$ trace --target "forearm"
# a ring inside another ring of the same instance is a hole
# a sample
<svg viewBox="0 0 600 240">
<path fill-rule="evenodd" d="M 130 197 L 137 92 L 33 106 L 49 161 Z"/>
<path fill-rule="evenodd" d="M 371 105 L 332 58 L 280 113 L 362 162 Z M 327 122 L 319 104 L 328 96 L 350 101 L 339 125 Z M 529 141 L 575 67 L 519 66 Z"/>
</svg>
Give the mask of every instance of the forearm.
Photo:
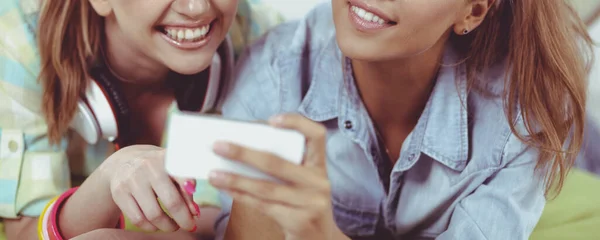
<svg viewBox="0 0 600 240">
<path fill-rule="evenodd" d="M 273 240 L 280 240 L 285 238 L 281 229 L 274 220 L 271 219 L 261 212 L 251 207 L 246 206 L 242 204 L 234 202 L 232 206 L 231 213 L 224 240 L 250 240 L 254 239 Z"/>
<path fill-rule="evenodd" d="M 234 202 L 232 206 L 231 213 L 224 240 L 249 240 L 253 239 L 274 240 L 280 240 L 285 239 L 284 233 L 276 222 L 261 212 L 251 207 Z M 351 240 L 340 230 L 336 226 L 330 239 L 339 240 Z"/>
<path fill-rule="evenodd" d="M 7 240 L 31 239 L 38 239 L 37 232 L 37 218 L 29 217 L 23 217 L 19 219 L 3 219 Z"/>
<path fill-rule="evenodd" d="M 115 228 L 122 212 L 114 202 L 111 194 L 109 184 L 102 179 L 101 171 L 94 171 L 79 188 L 64 204 L 59 214 L 58 219 L 61 232 L 64 237 L 68 239 L 97 229 L 106 228 Z"/>
<path fill-rule="evenodd" d="M 98 229 L 91 232 L 83 234 L 77 237 L 73 238 L 73 240 L 119 240 L 123 239 L 132 240 L 169 240 L 173 239 L 182 240 L 198 240 L 194 234 L 186 232 L 183 230 L 171 233 L 149 233 L 128 231 L 117 229 Z"/>
</svg>

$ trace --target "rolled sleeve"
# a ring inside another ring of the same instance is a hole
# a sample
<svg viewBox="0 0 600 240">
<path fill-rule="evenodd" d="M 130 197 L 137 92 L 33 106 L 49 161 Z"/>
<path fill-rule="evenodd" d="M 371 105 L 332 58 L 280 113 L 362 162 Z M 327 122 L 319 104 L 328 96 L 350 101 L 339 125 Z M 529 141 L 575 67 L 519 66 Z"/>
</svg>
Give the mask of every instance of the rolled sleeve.
<svg viewBox="0 0 600 240">
<path fill-rule="evenodd" d="M 447 230 L 436 238 L 440 240 L 461 239 L 469 239 L 473 240 L 484 239 L 502 240 L 507 239 L 515 240 L 528 239 L 541 216 L 545 204 L 544 187 L 543 179 L 536 174 L 535 167 L 538 157 L 538 151 L 532 148 L 527 147 L 514 136 L 511 136 L 504 150 L 504 167 L 500 169 L 470 195 L 459 202 L 454 211 Z"/>
</svg>

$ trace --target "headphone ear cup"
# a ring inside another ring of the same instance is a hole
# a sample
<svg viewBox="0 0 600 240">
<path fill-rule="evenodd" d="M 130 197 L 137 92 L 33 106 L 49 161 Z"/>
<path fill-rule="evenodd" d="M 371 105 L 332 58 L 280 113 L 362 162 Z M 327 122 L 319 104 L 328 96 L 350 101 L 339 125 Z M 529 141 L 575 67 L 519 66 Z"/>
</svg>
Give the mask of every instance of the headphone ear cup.
<svg viewBox="0 0 600 240">
<path fill-rule="evenodd" d="M 130 111 L 128 105 L 116 84 L 116 78 L 108 73 L 110 71 L 101 65 L 91 69 L 90 74 L 92 78 L 86 94 L 87 102 L 95 117 L 102 133 L 102 137 L 118 144 L 122 146 L 127 144 L 127 132 L 129 129 L 129 119 Z"/>
<path fill-rule="evenodd" d="M 100 130 L 96 119 L 92 111 L 84 100 L 80 99 L 78 102 L 77 107 L 78 109 L 71 122 L 70 127 L 76 132 L 89 144 L 96 144 L 100 138 L 102 134 Z"/>
</svg>

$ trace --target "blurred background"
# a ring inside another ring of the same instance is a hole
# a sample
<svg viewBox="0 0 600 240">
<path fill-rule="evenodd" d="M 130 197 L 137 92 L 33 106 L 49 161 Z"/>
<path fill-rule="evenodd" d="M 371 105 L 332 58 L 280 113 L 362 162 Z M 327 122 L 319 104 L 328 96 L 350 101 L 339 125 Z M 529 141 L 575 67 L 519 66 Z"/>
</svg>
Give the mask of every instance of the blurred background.
<svg viewBox="0 0 600 240">
<path fill-rule="evenodd" d="M 575 9 L 577 10 L 582 18 L 588 25 L 592 36 L 598 45 L 596 48 L 596 58 L 597 60 L 590 76 L 590 90 L 588 106 L 589 106 L 589 113 L 596 123 L 600 123 L 600 0 L 571 0 Z M 317 4 L 329 0 L 262 0 L 263 2 L 267 2 L 274 8 L 278 10 L 287 20 L 291 20 L 303 17 L 307 12 Z"/>
</svg>

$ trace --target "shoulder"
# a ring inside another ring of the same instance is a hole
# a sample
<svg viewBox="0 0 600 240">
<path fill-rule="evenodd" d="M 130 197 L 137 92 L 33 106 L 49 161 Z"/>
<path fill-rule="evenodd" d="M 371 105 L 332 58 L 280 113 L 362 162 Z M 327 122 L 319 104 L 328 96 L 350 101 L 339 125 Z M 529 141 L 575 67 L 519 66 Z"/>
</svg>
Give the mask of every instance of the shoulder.
<svg viewBox="0 0 600 240">
<path fill-rule="evenodd" d="M 332 19 L 330 4 L 322 4 L 315 8 L 304 19 L 284 23 L 268 31 L 252 45 L 246 49 L 237 61 L 232 82 L 228 88 L 222 110 L 223 114 L 230 117 L 239 117 L 235 113 L 240 108 L 245 108 L 249 114 L 247 117 L 262 119 L 283 111 L 295 111 L 302 100 L 304 94 L 310 84 L 315 67 L 319 62 L 319 56 L 331 56 L 326 50 L 335 51 L 335 30 Z"/>
</svg>

